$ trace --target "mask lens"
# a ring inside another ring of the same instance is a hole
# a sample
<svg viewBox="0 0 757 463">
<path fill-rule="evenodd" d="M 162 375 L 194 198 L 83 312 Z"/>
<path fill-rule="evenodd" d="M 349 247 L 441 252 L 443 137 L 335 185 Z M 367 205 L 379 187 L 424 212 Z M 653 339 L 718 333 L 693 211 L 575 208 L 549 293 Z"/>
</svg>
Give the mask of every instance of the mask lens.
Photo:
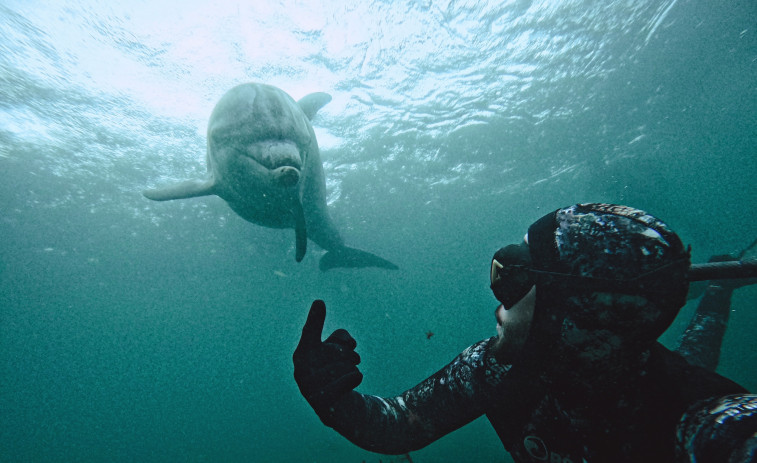
<svg viewBox="0 0 757 463">
<path fill-rule="evenodd" d="M 490 274 L 490 284 L 492 288 L 501 280 L 500 274 L 499 272 L 503 269 L 503 265 L 499 263 L 496 259 L 492 259 Z"/>
<path fill-rule="evenodd" d="M 490 286 L 497 300 L 503 304 L 505 310 L 510 308 L 527 294 L 534 283 L 532 276 L 529 270 L 531 262 L 528 246 L 524 243 L 518 245 L 509 245 L 497 251 L 492 259 L 490 271 Z"/>
</svg>

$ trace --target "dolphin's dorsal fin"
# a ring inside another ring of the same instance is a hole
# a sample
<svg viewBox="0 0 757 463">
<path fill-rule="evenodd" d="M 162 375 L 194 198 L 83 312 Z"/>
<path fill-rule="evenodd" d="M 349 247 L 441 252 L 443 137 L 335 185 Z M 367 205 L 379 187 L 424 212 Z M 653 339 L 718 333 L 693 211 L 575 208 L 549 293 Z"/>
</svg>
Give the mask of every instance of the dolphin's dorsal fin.
<svg viewBox="0 0 757 463">
<path fill-rule="evenodd" d="M 332 97 L 328 94 L 323 92 L 315 92 L 307 95 L 297 102 L 300 107 L 308 118 L 311 121 L 319 109 L 331 101 Z"/>
<path fill-rule="evenodd" d="M 205 180 L 194 179 L 182 182 L 172 185 L 166 187 L 148 190 L 143 191 L 143 195 L 149 199 L 157 201 L 162 201 L 187 198 L 210 195 L 216 194 L 215 182 L 212 178 Z"/>
</svg>

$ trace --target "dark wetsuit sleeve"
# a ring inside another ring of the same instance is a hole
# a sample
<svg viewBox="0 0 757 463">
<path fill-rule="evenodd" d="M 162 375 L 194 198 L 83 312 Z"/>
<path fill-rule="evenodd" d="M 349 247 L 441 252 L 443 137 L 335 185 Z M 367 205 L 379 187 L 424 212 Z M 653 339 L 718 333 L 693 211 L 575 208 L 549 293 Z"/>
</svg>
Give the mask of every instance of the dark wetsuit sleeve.
<svg viewBox="0 0 757 463">
<path fill-rule="evenodd" d="M 703 367 L 714 372 L 719 362 L 722 342 L 726 329 L 730 312 L 731 298 L 733 289 L 711 284 L 707 288 L 700 302 L 692 319 L 680 339 L 676 351 L 680 354 L 691 364 Z"/>
<path fill-rule="evenodd" d="M 393 398 L 385 398 L 363 394 L 353 391 L 337 402 L 328 416 L 322 417 L 324 423 L 333 428 L 356 445 L 371 451 L 388 454 L 400 454 L 421 448 L 448 433 L 459 428 L 484 414 L 484 408 L 496 387 L 510 367 L 499 364 L 490 351 L 495 338 L 489 338 L 468 348 L 442 369 L 416 386 Z"/>
<path fill-rule="evenodd" d="M 689 408 L 680 421 L 677 432 L 677 456 L 679 462 L 716 463 L 748 463 L 757 461 L 757 395 L 745 394 L 713 398 L 701 401 Z"/>
</svg>

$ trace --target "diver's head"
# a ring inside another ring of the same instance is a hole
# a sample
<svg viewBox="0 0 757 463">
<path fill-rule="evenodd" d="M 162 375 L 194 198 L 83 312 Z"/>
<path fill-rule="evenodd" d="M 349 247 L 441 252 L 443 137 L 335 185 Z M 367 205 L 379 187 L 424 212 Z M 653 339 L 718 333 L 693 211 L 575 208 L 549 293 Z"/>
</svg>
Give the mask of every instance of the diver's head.
<svg viewBox="0 0 757 463">
<path fill-rule="evenodd" d="M 505 309 L 515 306 L 535 285 L 535 308 L 529 337 L 575 337 L 575 330 L 599 330 L 612 333 L 621 339 L 644 343 L 657 339 L 667 328 L 685 302 L 688 285 L 685 275 L 690 263 L 689 254 L 677 236 L 660 220 L 642 211 L 623 206 L 603 204 L 577 204 L 548 214 L 532 224 L 523 243 L 502 248 L 495 253 L 491 262 L 490 279 L 492 292 Z"/>
</svg>

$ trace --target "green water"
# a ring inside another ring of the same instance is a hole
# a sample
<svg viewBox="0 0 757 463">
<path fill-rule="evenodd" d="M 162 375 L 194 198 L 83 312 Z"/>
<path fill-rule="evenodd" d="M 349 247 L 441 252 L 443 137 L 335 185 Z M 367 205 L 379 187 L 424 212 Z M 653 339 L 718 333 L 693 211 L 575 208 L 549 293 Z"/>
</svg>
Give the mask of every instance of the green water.
<svg viewBox="0 0 757 463">
<path fill-rule="evenodd" d="M 446 364 L 465 347 L 494 333 L 494 299 L 488 289 L 488 260 L 498 247 L 521 240 L 529 224 L 549 211 L 580 201 L 618 202 L 644 209 L 666 220 L 692 248 L 695 262 L 716 253 L 737 252 L 755 238 L 757 155 L 757 9 L 751 0 L 712 6 L 706 1 L 634 2 L 635 6 L 578 2 L 515 2 L 475 7 L 457 3 L 281 5 L 253 14 L 234 2 L 215 9 L 202 3 L 137 3 L 127 11 L 83 3 L 68 8 L 9 2 L 0 10 L 0 192 L 0 461 L 386 462 L 392 459 L 361 450 L 321 424 L 297 391 L 290 358 L 312 299 L 327 301 L 326 332 L 344 326 L 356 337 L 365 378 L 358 391 L 382 395 L 401 393 Z M 313 122 L 321 143 L 332 213 L 348 244 L 374 252 L 400 265 L 399 272 L 374 269 L 318 271 L 319 250 L 312 244 L 304 262 L 294 263 L 294 232 L 264 229 L 241 220 L 217 197 L 153 204 L 139 194 L 147 186 L 204 173 L 204 126 L 212 105 L 229 86 L 245 80 L 266 81 L 299 96 L 321 89 L 336 97 Z M 756 287 L 736 291 L 719 371 L 752 390 L 757 390 Z M 412 455 L 415 463 L 510 461 L 486 420 L 479 420 Z M 246 20 L 272 33 L 281 19 L 301 31 L 264 44 L 247 39 Z M 672 346 L 694 307 L 690 304 L 662 340 Z M 207 16 L 207 23 L 192 22 L 192 13 Z M 310 21 L 291 19 L 304 8 Z M 306 58 L 286 58 L 301 49 Z"/>
</svg>

